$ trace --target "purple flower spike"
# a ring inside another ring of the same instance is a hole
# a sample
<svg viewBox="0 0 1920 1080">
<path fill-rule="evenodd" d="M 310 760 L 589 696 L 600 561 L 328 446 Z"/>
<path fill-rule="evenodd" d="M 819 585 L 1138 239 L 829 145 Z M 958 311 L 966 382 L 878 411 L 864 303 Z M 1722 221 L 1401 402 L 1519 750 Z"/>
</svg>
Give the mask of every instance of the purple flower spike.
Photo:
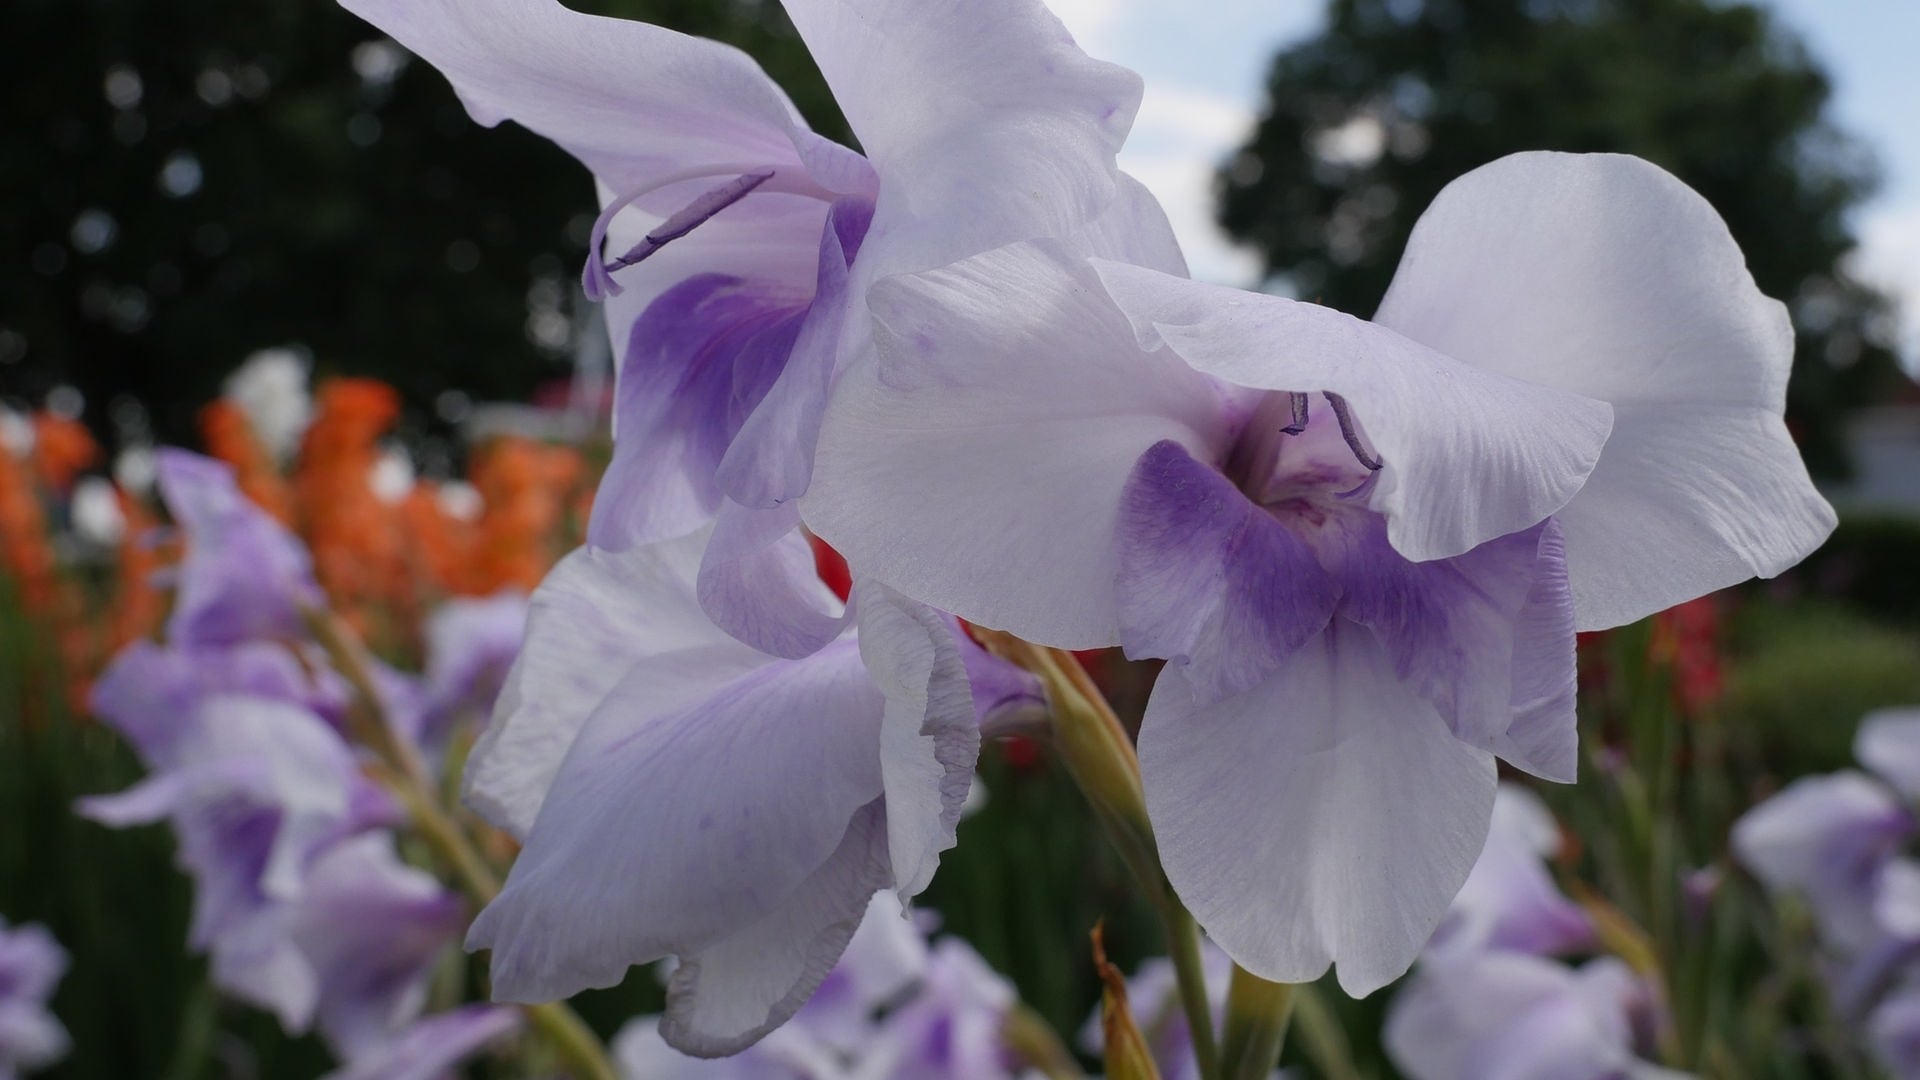
<svg viewBox="0 0 1920 1080">
<path fill-rule="evenodd" d="M 22 1072 L 48 1067 L 64 1057 L 70 1046 L 68 1033 L 48 1008 L 48 1002 L 68 966 L 68 955 L 43 926 L 30 924 L 10 929 L 4 919 L 0 919 L 0 1077 L 9 1080 Z"/>
<path fill-rule="evenodd" d="M 1401 975 L 1422 950 L 1486 845 L 1498 759 L 1548 780 L 1572 781 L 1577 767 L 1574 638 L 1798 561 L 1833 529 L 1834 513 L 1813 487 L 1781 419 L 1793 338 L 1785 307 L 1759 293 L 1726 226 L 1701 197 L 1652 164 L 1622 156 L 1531 153 L 1504 158 L 1454 181 L 1421 218 L 1377 319 L 1191 281 L 1055 239 L 1013 244 L 927 271 L 888 277 L 869 290 L 876 361 L 843 374 L 824 422 L 803 520 L 862 573 L 964 619 L 1062 649 L 1111 647 L 1165 660 L 1138 739 L 1147 806 L 1171 884 L 1212 938 L 1248 971 L 1279 982 L 1312 981 L 1333 965 L 1344 988 L 1363 995 Z"/>
</svg>

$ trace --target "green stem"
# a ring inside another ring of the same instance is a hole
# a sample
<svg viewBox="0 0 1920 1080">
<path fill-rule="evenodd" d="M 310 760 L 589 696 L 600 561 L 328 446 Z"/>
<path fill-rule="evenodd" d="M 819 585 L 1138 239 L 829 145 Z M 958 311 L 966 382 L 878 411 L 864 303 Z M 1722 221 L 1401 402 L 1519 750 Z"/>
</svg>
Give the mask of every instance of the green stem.
<svg viewBox="0 0 1920 1080">
<path fill-rule="evenodd" d="M 410 745 L 395 732 L 381 704 L 358 643 L 336 617 L 323 609 L 306 612 L 310 632 L 354 693 L 348 721 L 355 735 L 381 758 L 391 776 L 388 782 L 408 808 L 415 829 L 451 871 L 465 894 L 483 907 L 500 893 L 499 877 L 474 844 L 469 834 L 441 803 L 439 789 Z M 529 1022 L 573 1068 L 579 1080 L 620 1080 L 599 1038 L 565 1003 L 521 1006 Z"/>
<path fill-rule="evenodd" d="M 1293 985 L 1271 982 L 1253 975 L 1235 964 L 1227 1003 L 1224 1047 L 1221 1057 L 1223 1075 L 1229 1080 L 1265 1080 L 1276 1068 L 1282 1050 L 1295 996 Z"/>
<path fill-rule="evenodd" d="M 1182 1005 L 1189 1022 L 1198 1071 L 1202 1080 L 1220 1080 L 1218 1052 L 1200 961 L 1197 927 L 1167 882 L 1147 815 L 1137 755 L 1124 726 L 1093 680 L 1070 653 L 1033 644 L 1003 632 L 975 628 L 982 646 L 1040 677 L 1049 703 L 1051 741 L 1055 750 L 1160 919 L 1175 968 Z"/>
</svg>

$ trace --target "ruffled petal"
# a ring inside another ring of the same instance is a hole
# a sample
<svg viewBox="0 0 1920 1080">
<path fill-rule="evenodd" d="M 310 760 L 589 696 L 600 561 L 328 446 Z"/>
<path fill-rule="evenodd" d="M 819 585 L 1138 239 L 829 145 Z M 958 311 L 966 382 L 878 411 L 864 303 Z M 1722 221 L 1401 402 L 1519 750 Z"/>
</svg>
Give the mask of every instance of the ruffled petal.
<svg viewBox="0 0 1920 1080">
<path fill-rule="evenodd" d="M 1394 678 L 1391 661 L 1366 630 L 1338 620 L 1255 689 L 1216 704 L 1196 708 L 1193 688 L 1179 667 L 1166 668 L 1155 687 L 1141 731 L 1140 748 L 1147 803 L 1170 881 L 1209 935 L 1248 971 L 1278 982 L 1311 982 L 1334 963 L 1343 988 L 1361 996 L 1397 978 L 1414 960 L 1473 866 L 1486 837 L 1495 789 L 1494 758 L 1456 739 L 1430 705 Z"/>
<path fill-rule="evenodd" d="M 1122 510 L 1115 537 L 1120 569 L 1115 582 L 1123 643 L 1130 658 L 1157 657 L 1193 665 L 1186 677 L 1203 704 L 1246 691 L 1267 677 L 1288 655 L 1325 629 L 1340 596 L 1334 580 L 1321 567 L 1312 548 L 1270 514 L 1257 507 L 1213 467 L 1198 462 L 1178 443 L 1168 440 L 1155 444 L 1139 459 L 1123 493 Z"/>
<path fill-rule="evenodd" d="M 463 790 L 465 801 L 498 827 L 525 838 L 571 743 L 600 703 L 636 662 L 679 651 L 722 678 L 750 670 L 765 658 L 727 636 L 707 619 L 696 596 L 695 579 L 707 536 L 696 534 L 676 541 L 618 554 L 582 547 L 557 564 L 530 600 L 524 647 L 510 670 L 492 721 L 476 743 L 467 763 Z M 673 705 L 655 698 L 657 707 Z"/>
<path fill-rule="evenodd" d="M 1531 527 L 1568 504 L 1593 470 L 1611 426 L 1611 410 L 1601 401 L 1479 370 L 1388 329 L 1318 305 L 1189 281 L 1098 259 L 1093 263 L 1110 294 L 1132 321 L 1144 348 L 1164 344 L 1193 367 L 1235 385 L 1270 391 L 1335 392 L 1351 402 L 1362 439 L 1382 462 L 1368 504 L 1387 517 L 1390 543 L 1406 558 L 1418 562 L 1461 555 L 1480 544 Z"/>
<path fill-rule="evenodd" d="M 1141 99 L 1142 83 L 1131 70 L 1088 58 L 1040 0 L 786 0 L 784 5 L 807 44 L 866 153 L 883 179 L 875 232 L 886 236 L 876 273 L 924 270 L 1017 240 L 1066 235 L 1103 210 L 1115 195 L 1116 157 Z"/>
<path fill-rule="evenodd" d="M 1814 489 L 1781 420 L 1794 335 L 1785 307 L 1759 292 L 1726 225 L 1706 200 L 1659 167 L 1631 156 L 1534 152 L 1506 157 L 1453 181 L 1418 221 L 1377 320 L 1419 342 L 1482 369 L 1610 402 L 1616 410 L 1615 432 L 1586 490 L 1562 513 L 1582 630 L 1617 625 L 1749 577 L 1775 575 L 1809 553 L 1834 527 L 1833 511 Z"/>
<path fill-rule="evenodd" d="M 803 887 L 842 847 L 858 811 L 883 796 L 879 737 L 885 703 L 851 642 L 843 642 L 802 661 L 772 661 L 740 675 L 682 652 L 633 663 L 597 706 L 569 749 L 501 894 L 473 923 L 468 947 L 493 949 L 494 992 L 500 1001 L 543 1001 L 618 982 L 630 967 L 672 954 L 686 959 L 795 902 Z"/>
<path fill-rule="evenodd" d="M 843 376 L 822 431 L 813 486 L 801 507 L 807 523 L 865 574 L 972 622 L 1061 647 L 1094 648 L 1118 643 L 1113 581 L 1119 565 L 1112 544 L 1123 488 L 1139 455 L 1163 439 L 1173 439 L 1208 461 L 1224 452 L 1229 427 L 1212 384 L 1171 357 L 1143 353 L 1080 259 L 1055 244 L 1015 244 L 936 271 L 882 281 L 871 295 L 879 363 L 856 366 Z"/>
<path fill-rule="evenodd" d="M 873 581 L 857 583 L 860 652 L 870 675 L 887 700 L 881 731 L 881 758 L 892 883 L 904 899 L 918 894 L 931 881 L 941 853 L 955 845 L 957 825 L 972 782 L 980 744 L 974 701 L 953 626 L 939 614 Z"/>
</svg>

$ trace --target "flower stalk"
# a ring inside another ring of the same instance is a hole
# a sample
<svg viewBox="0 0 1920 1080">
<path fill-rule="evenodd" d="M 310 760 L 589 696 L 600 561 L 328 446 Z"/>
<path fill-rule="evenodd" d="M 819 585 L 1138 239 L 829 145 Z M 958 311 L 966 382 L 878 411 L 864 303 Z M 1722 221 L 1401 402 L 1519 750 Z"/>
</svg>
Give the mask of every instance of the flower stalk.
<svg viewBox="0 0 1920 1080">
<path fill-rule="evenodd" d="M 378 697 L 357 640 L 334 613 L 320 608 L 302 612 L 310 634 L 352 690 L 348 721 L 353 736 L 379 756 L 381 777 L 406 807 L 418 832 L 452 873 L 461 889 L 478 905 L 488 904 L 500 891 L 499 878 L 466 831 L 440 801 L 439 790 L 416 753 L 394 729 Z M 555 1002 L 521 1007 L 529 1022 L 572 1067 L 581 1080 L 619 1080 L 599 1037 L 566 1004 Z"/>
<path fill-rule="evenodd" d="M 1040 677 L 1049 704 L 1050 742 L 1160 919 L 1176 974 L 1180 998 L 1192 1035 L 1193 1048 L 1202 1080 L 1220 1080 L 1218 1050 L 1201 966 L 1197 925 L 1174 893 L 1163 871 L 1146 807 L 1138 758 L 1129 735 L 1099 688 L 1071 653 L 1033 644 L 1010 634 L 974 627 L 975 636 L 986 649 Z"/>
<path fill-rule="evenodd" d="M 1271 1075 L 1278 1064 L 1293 1009 L 1294 988 L 1291 984 L 1275 983 L 1251 974 L 1236 964 L 1233 968 L 1226 1010 L 1224 1037 L 1221 1055 L 1222 1075 L 1228 1080 L 1263 1080 Z"/>
</svg>

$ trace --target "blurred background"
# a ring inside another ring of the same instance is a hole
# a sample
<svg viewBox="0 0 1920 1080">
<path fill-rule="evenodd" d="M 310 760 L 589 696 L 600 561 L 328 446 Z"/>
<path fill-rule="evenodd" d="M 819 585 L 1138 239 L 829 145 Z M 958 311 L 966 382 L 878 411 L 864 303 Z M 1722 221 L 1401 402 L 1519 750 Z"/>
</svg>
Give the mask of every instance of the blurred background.
<svg viewBox="0 0 1920 1080">
<path fill-rule="evenodd" d="M 251 493 L 301 530 L 337 603 L 387 656 L 418 660 L 420 614 L 443 597 L 528 587 L 575 541 L 604 451 L 608 364 L 604 330 L 576 284 L 595 207 L 585 171 L 526 131 L 476 127 L 439 75 L 330 3 L 248 0 L 10 0 L 0 11 L 0 695 L 0 916 L 51 924 L 77 957 L 57 1004 L 78 1049 L 52 1076 L 302 1076 L 320 1071 L 314 1047 L 214 998 L 180 947 L 187 895 L 162 829 L 111 834 L 66 813 L 73 796 L 122 787 L 138 771 L 114 739 L 85 720 L 85 686 L 114 647 L 150 631 L 165 600 L 152 590 L 150 446 L 184 444 L 236 462 Z M 1580 788 L 1543 792 L 1584 842 L 1563 869 L 1592 881 L 1676 952 L 1702 947 L 1672 915 L 1680 873 L 1721 868 L 1732 817 L 1796 776 L 1844 767 L 1855 722 L 1872 707 L 1920 702 L 1920 394 L 1908 374 L 1920 369 L 1919 7 L 1908 0 L 1056 0 L 1054 7 L 1090 52 L 1140 70 L 1148 92 L 1123 162 L 1162 198 L 1198 276 L 1369 311 L 1383 293 L 1414 220 L 1446 181 L 1505 152 L 1538 148 L 1638 153 L 1704 193 L 1726 218 L 1764 291 L 1789 303 L 1799 335 L 1788 417 L 1812 470 L 1844 514 L 1836 537 L 1798 571 L 1585 644 L 1590 767 Z M 988 808 L 970 821 L 928 900 L 1064 1032 L 1076 1030 L 1098 993 L 1081 944 L 1102 913 L 1123 962 L 1153 950 L 1153 934 L 1066 785 L 1026 746 L 988 752 Z M 1797 1025 L 1818 1011 L 1817 988 L 1779 958 L 1791 936 L 1729 870 L 1726 941 L 1691 959 L 1712 969 L 1688 1054 L 1714 1075 L 1844 1076 L 1859 1063 Z M 805 50 L 772 0 L 579 0 L 573 5 L 732 41 L 759 59 L 819 130 L 849 136 Z M 1373 1041 L 1380 1000 L 1340 1007 L 1359 1075 L 1392 1075 Z M 1623 775 L 1652 778 L 1663 846 L 1649 871 L 1651 834 L 1622 826 Z M 600 1024 L 658 1003 L 644 972 L 586 1006 Z M 1095 658 L 1117 699 L 1136 712 L 1151 673 Z M 232 379 L 243 362 L 264 352 L 291 379 Z"/>
</svg>

